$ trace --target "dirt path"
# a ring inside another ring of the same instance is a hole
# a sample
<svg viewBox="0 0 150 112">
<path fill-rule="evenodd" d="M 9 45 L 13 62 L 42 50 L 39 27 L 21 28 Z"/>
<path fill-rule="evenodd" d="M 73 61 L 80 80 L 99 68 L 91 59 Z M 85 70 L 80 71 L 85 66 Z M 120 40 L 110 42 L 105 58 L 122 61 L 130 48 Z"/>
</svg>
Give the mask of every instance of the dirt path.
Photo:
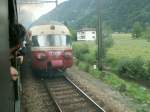
<svg viewBox="0 0 150 112">
<path fill-rule="evenodd" d="M 107 112 L 135 112 L 137 111 L 130 107 L 130 99 L 127 97 L 123 96 L 118 92 L 114 90 L 107 85 L 102 82 L 98 79 L 93 78 L 91 75 L 85 72 L 81 71 L 76 67 L 73 67 L 67 71 L 68 73 L 68 77 L 69 77 L 75 81 L 77 83 L 83 87 L 81 88 L 86 88 L 88 92 L 93 99 L 97 101 L 97 103 L 104 107 L 104 108 L 106 111 Z"/>
</svg>

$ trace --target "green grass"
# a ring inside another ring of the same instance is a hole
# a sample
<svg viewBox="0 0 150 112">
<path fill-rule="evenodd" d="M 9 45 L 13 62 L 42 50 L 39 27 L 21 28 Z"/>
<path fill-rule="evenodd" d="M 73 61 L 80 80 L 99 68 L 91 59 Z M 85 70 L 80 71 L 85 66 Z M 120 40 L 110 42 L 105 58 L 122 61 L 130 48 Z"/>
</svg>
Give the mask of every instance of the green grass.
<svg viewBox="0 0 150 112">
<path fill-rule="evenodd" d="M 102 72 L 97 69 L 94 70 L 92 66 L 89 65 L 89 70 L 87 71 L 87 67 L 86 69 L 87 63 L 81 61 L 78 65 L 78 67 L 82 70 L 88 72 L 94 77 L 98 79 L 100 79 L 109 85 L 113 88 L 117 90 L 123 94 L 130 97 L 134 99 L 134 102 L 136 102 L 142 106 L 140 107 L 136 107 L 137 111 L 137 112 L 149 112 L 146 110 L 149 110 L 150 102 L 150 90 L 138 84 L 126 81 L 117 76 L 116 74 L 112 73 L 108 73 L 102 74 Z M 139 110 L 145 110 L 143 111 L 138 111 Z"/>
<path fill-rule="evenodd" d="M 96 44 L 92 42 L 93 43 L 87 42 L 75 42 L 74 45 L 77 44 L 76 47 L 75 49 L 79 48 L 78 49 L 80 52 L 81 50 L 80 46 L 82 47 L 83 46 L 87 48 L 88 48 L 88 52 L 84 54 L 85 53 L 78 52 L 82 54 L 81 57 L 81 59 L 79 59 L 79 63 L 78 65 L 80 69 L 90 73 L 93 77 L 103 80 L 104 82 L 108 84 L 112 87 L 119 91 L 123 94 L 128 96 L 134 99 L 134 101 L 139 103 L 142 107 L 137 107 L 138 112 L 147 112 L 149 111 L 144 111 L 145 109 L 145 107 L 149 109 L 150 103 L 150 90 L 146 88 L 145 88 L 139 84 L 134 83 L 126 81 L 117 76 L 116 74 L 112 73 L 106 73 L 104 76 L 101 71 L 92 69 L 93 68 L 92 65 L 97 63 L 90 63 L 91 60 L 93 60 L 95 51 L 96 49 Z M 147 41 L 143 39 L 135 39 L 131 38 L 131 34 L 113 34 L 112 36 L 114 41 L 114 45 L 110 48 L 109 48 L 107 52 L 108 64 L 111 64 L 113 68 L 114 67 L 117 67 L 118 62 L 125 57 L 132 58 L 142 57 L 140 58 L 146 61 L 149 60 L 150 60 L 150 42 Z M 79 46 L 78 44 L 82 44 Z"/>
<path fill-rule="evenodd" d="M 114 42 L 114 43 L 113 47 L 109 49 L 107 53 L 107 57 L 110 57 L 116 60 L 126 57 L 132 58 L 139 57 L 140 57 L 145 60 L 150 60 L 150 42 L 147 41 L 143 39 L 135 39 L 131 38 L 131 34 L 114 34 L 112 35 Z"/>
<path fill-rule="evenodd" d="M 150 90 L 145 88 L 144 87 L 137 84 L 125 81 L 124 80 L 120 78 L 116 75 L 112 73 L 108 74 L 103 78 L 105 82 L 109 84 L 113 87 L 127 95 L 132 97 L 133 98 L 137 101 L 144 104 L 149 104 L 150 106 Z"/>
</svg>

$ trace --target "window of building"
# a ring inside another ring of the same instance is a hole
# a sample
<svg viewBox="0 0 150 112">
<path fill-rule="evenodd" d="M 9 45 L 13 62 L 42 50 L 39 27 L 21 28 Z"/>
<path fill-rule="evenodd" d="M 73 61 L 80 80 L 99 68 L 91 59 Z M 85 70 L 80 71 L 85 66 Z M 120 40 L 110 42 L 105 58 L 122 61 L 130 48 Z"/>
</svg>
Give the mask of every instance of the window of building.
<svg viewBox="0 0 150 112">
<path fill-rule="evenodd" d="M 82 31 L 81 34 L 84 34 L 86 32 Z"/>
<path fill-rule="evenodd" d="M 97 32 L 92 32 L 92 34 L 95 34 Z"/>
<path fill-rule="evenodd" d="M 80 36 L 80 39 L 85 39 L 85 36 Z"/>
</svg>

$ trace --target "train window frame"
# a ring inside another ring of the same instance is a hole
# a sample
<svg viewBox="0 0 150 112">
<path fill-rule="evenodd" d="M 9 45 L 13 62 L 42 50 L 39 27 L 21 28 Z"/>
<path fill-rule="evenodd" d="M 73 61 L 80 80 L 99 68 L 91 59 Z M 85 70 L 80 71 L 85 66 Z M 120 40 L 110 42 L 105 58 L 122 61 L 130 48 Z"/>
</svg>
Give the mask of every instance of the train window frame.
<svg viewBox="0 0 150 112">
<path fill-rule="evenodd" d="M 0 84 L 0 88 L 2 91 L 0 93 L 0 100 L 1 98 L 0 105 L 0 110 L 3 112 L 14 112 L 15 110 L 14 93 L 13 88 L 13 84 L 11 80 L 10 72 L 9 68 L 10 69 L 9 52 L 9 25 L 14 24 L 12 23 L 17 23 L 17 13 L 16 0 L 1 0 L 0 3 L 0 36 L 0 54 L 1 52 L 0 59 L 1 65 L 4 65 L 0 67 L 0 80 L 1 78 Z"/>
</svg>

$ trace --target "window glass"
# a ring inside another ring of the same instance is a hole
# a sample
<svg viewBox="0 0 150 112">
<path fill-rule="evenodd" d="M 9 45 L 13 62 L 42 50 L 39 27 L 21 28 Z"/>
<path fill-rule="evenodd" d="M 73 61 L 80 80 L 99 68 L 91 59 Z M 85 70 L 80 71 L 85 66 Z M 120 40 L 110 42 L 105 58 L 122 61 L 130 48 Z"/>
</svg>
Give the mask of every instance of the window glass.
<svg viewBox="0 0 150 112">
<path fill-rule="evenodd" d="M 70 39 L 69 38 L 71 37 L 64 35 L 41 35 L 37 36 L 32 36 L 32 46 L 37 47 L 39 46 L 40 47 L 57 46 L 70 46 Z"/>
</svg>

